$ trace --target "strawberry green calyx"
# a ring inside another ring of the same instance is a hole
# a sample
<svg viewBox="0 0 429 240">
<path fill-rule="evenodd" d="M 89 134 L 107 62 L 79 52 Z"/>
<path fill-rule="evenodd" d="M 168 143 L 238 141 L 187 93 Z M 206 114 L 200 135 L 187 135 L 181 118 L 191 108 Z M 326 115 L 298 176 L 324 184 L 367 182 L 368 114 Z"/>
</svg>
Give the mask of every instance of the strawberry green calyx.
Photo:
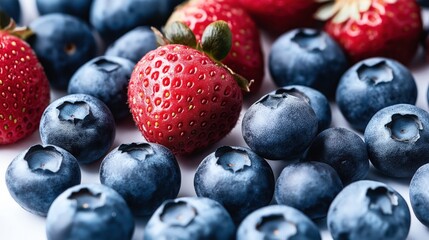
<svg viewBox="0 0 429 240">
<path fill-rule="evenodd" d="M 17 27 L 15 21 L 8 15 L 4 12 L 0 10 L 0 32 L 6 32 L 9 34 L 17 37 L 24 40 L 28 39 L 29 37 L 33 35 L 33 32 L 27 27 Z"/>
<path fill-rule="evenodd" d="M 190 28 L 185 23 L 177 21 L 171 23 L 165 26 L 163 35 L 158 29 L 152 27 L 156 37 L 157 42 L 161 46 L 169 44 L 179 44 L 188 46 L 203 52 L 207 55 L 219 66 L 227 70 L 234 78 L 243 91 L 250 92 L 250 86 L 253 82 L 253 80 L 249 81 L 242 76 L 236 73 L 231 69 L 222 63 L 220 61 L 226 57 L 232 48 L 232 34 L 227 22 L 219 20 L 221 21 L 216 21 L 208 25 L 204 31 L 200 42 L 198 43 L 194 34 Z"/>
</svg>

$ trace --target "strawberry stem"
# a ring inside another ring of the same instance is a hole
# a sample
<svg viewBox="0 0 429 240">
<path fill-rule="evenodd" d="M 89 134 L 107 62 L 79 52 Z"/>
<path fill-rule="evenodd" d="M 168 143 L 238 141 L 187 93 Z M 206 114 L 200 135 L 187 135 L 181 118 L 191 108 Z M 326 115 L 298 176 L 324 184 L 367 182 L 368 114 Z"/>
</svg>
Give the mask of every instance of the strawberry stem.
<svg viewBox="0 0 429 240">
<path fill-rule="evenodd" d="M 25 40 L 29 38 L 29 37 L 33 35 L 33 32 L 27 27 L 17 27 L 15 22 L 8 14 L 3 11 L 0 10 L 0 31 L 6 32 L 19 38 Z"/>
<path fill-rule="evenodd" d="M 232 46 L 232 34 L 228 25 L 225 21 L 217 21 L 208 25 L 202 34 L 202 38 L 201 43 L 203 51 L 214 59 L 220 61 L 226 57 L 230 51 Z"/>
</svg>

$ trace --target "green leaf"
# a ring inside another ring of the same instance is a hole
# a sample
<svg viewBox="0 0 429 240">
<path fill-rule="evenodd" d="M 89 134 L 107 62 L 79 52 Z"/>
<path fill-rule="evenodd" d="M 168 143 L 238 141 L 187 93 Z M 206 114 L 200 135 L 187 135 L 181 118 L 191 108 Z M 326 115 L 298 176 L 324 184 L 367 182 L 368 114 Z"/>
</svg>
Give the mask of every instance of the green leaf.
<svg viewBox="0 0 429 240">
<path fill-rule="evenodd" d="M 196 48 L 197 43 L 196 38 L 193 32 L 185 23 L 177 21 L 176 21 L 169 24 L 164 28 L 165 37 L 170 43 L 177 44 L 185 45 L 194 48 Z"/>
<path fill-rule="evenodd" d="M 232 45 L 232 34 L 230 29 L 228 25 L 225 21 L 216 21 L 207 26 L 203 33 L 201 41 L 202 48 L 204 52 L 211 56 L 214 60 L 220 61 L 226 57 L 231 49 Z"/>
</svg>

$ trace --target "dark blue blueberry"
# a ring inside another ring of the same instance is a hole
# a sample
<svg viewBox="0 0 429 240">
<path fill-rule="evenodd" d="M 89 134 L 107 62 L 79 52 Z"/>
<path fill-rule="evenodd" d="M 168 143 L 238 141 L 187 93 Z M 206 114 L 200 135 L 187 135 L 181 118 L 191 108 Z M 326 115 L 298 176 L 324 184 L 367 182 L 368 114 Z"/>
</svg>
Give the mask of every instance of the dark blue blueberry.
<svg viewBox="0 0 429 240">
<path fill-rule="evenodd" d="M 344 188 L 333 201 L 329 209 L 327 220 L 328 227 L 334 239 L 360 240 L 365 239 L 390 240 L 403 240 L 407 237 L 410 226 L 410 213 L 407 204 L 401 195 L 392 188 L 380 182 L 362 180 L 353 183 Z"/>
<path fill-rule="evenodd" d="M 294 29 L 282 35 L 273 44 L 269 56 L 269 69 L 272 77 L 276 85 L 280 87 L 290 85 L 303 85 L 311 87 L 320 91 L 330 98 L 334 96 L 334 92 L 341 76 L 347 69 L 348 63 L 344 53 L 337 43 L 325 32 L 313 29 Z"/>
<path fill-rule="evenodd" d="M 95 39 L 89 27 L 86 23 L 79 19 L 70 15 L 55 13 L 42 16 L 33 21 L 29 26 L 35 34 L 29 41 L 37 56 L 44 68 L 52 87 L 62 90 L 66 90 L 71 77 L 79 67 L 91 59 L 95 57 L 97 49 Z"/>
<path fill-rule="evenodd" d="M 68 94 L 74 94 L 79 93 L 91 95 L 103 101 L 109 108 L 116 119 L 122 119 L 129 115 L 130 113 L 127 102 L 127 88 L 129 80 L 135 64 L 127 59 L 116 57 L 100 56 L 90 61 L 79 68 L 72 77 L 68 86 Z"/>
<path fill-rule="evenodd" d="M 99 32 L 103 39 L 109 42 L 118 38 L 127 32 L 139 26 L 152 26 L 159 27 L 165 24 L 166 21 L 174 9 L 174 7 L 184 0 L 144 0 L 146 1 L 138 0 L 124 0 L 120 1 L 100 0 L 94 0 L 90 13 L 90 21 L 92 25 Z"/>
<path fill-rule="evenodd" d="M 321 240 L 321 236 L 318 228 L 308 217 L 298 210 L 288 206 L 278 205 L 272 205 L 256 210 L 244 219 L 240 225 L 237 232 L 237 240 L 267 240 L 271 239 L 298 240 Z"/>
<path fill-rule="evenodd" d="M 409 190 L 410 202 L 415 215 L 419 221 L 429 228 L 429 191 L 427 191 L 429 184 L 429 164 L 425 164 L 418 169 L 414 175 L 410 183 Z"/>
<path fill-rule="evenodd" d="M 306 159 L 308 161 L 317 161 L 326 163 L 336 170 L 344 185 L 348 184 L 355 181 L 364 179 L 367 175 L 369 170 L 369 163 L 366 145 L 363 141 L 360 136 L 344 128 L 330 128 L 320 133 L 313 142 L 307 152 Z"/>
<path fill-rule="evenodd" d="M 213 153 L 207 156 L 198 167 L 195 173 L 194 181 L 194 185 L 197 196 L 202 197 L 206 197 L 215 200 L 224 206 L 236 223 L 241 222 L 249 213 L 270 203 L 273 197 L 275 180 L 272 170 L 267 162 L 247 148 L 241 147 L 236 147 L 224 146 L 219 148 Z"/>
<path fill-rule="evenodd" d="M 46 231 L 48 240 L 70 240 L 75 239 L 108 240 L 124 240 L 131 239 L 134 231 L 134 220 L 132 214 L 123 198 L 114 190 L 106 186 L 99 184 L 82 184 L 70 188 L 61 194 L 53 203 L 48 213 L 46 221 Z"/>
<path fill-rule="evenodd" d="M 36 0 L 36 6 L 40 15 L 44 15 L 52 13 L 62 13 L 69 14 L 84 20 L 89 20 L 89 13 L 91 5 L 94 0 Z"/>
<path fill-rule="evenodd" d="M 14 19 L 14 21 L 19 23 L 20 22 L 21 14 L 21 8 L 19 0 L 1 0 L 0 3 L 0 10 L 5 11 L 10 17 Z"/>
<path fill-rule="evenodd" d="M 313 219 L 316 219 L 325 217 L 328 211 L 329 206 L 338 193 L 342 190 L 343 186 L 341 181 L 336 171 L 327 164 L 319 162 L 300 162 L 298 163 L 292 163 L 284 168 L 277 180 L 274 194 L 276 203 L 291 206 L 301 211 L 309 217 Z"/>
<path fill-rule="evenodd" d="M 150 219 L 145 228 L 144 237 L 145 240 L 172 239 L 177 240 L 204 240 L 208 239 L 213 240 L 229 240 L 234 239 L 235 230 L 235 226 L 228 212 L 216 201 L 207 198 L 185 197 L 172 200 L 167 200 L 157 209 Z"/>
<path fill-rule="evenodd" d="M 401 103 L 415 104 L 417 97 L 417 87 L 414 78 L 409 70 L 405 66 L 394 60 L 383 58 L 371 58 L 362 61 L 356 64 L 347 71 L 342 77 L 337 89 L 336 96 L 336 101 L 342 113 L 346 119 L 352 126 L 358 130 L 363 131 L 371 118 L 376 112 L 385 107 Z"/>
<path fill-rule="evenodd" d="M 81 172 L 76 158 L 63 149 L 52 145 L 34 145 L 17 156 L 13 159 L 8 168 L 6 174 L 6 185 L 11 195 L 19 205 L 29 212 L 39 215 L 46 216 L 49 208 L 54 200 L 64 191 L 72 186 L 80 184 L 81 178 Z"/>
<path fill-rule="evenodd" d="M 317 134 L 318 128 L 318 120 L 314 111 L 307 101 L 289 94 L 290 91 L 283 89 L 279 89 L 266 95 L 249 107 L 243 118 L 242 125 L 242 131 L 243 137 L 248 146 L 257 154 L 265 158 L 273 160 L 288 160 L 300 157 Z"/>
<path fill-rule="evenodd" d="M 108 108 L 103 102 L 96 98 L 89 95 L 81 94 L 72 94 L 58 99 L 49 105 L 45 110 L 42 116 L 40 124 L 40 135 L 41 139 L 44 144 L 52 144 L 63 148 L 73 154 L 79 162 L 84 164 L 91 163 L 100 159 L 109 151 L 113 143 L 115 136 L 115 122 L 113 116 Z"/>
<path fill-rule="evenodd" d="M 429 8 L 429 0 L 417 0 L 417 2 L 420 6 L 425 8 Z"/>
<path fill-rule="evenodd" d="M 128 32 L 124 35 L 116 40 L 106 51 L 105 55 L 110 56 L 116 56 L 126 58 L 135 63 L 136 63 L 148 52 L 157 48 L 157 45 L 154 33 L 150 28 L 141 26 L 134 29 Z"/>
<path fill-rule="evenodd" d="M 413 105 L 405 104 L 397 104 L 383 109 L 376 113 L 369 122 L 364 134 L 364 139 L 367 145 L 367 149 L 370 160 L 374 167 L 387 176 L 396 177 L 412 177 L 416 170 L 421 166 L 429 162 L 429 150 L 428 146 L 429 140 L 429 113 Z"/>
<path fill-rule="evenodd" d="M 129 144 L 123 144 L 110 152 L 104 159 L 100 168 L 100 179 L 101 183 L 112 188 L 122 195 L 135 215 L 151 215 L 165 200 L 176 198 L 181 185 L 181 178 L 180 169 L 175 157 L 170 150 L 161 145 L 153 143 L 133 143 Z"/>
<path fill-rule="evenodd" d="M 287 93 L 303 99 L 310 104 L 315 113 L 318 120 L 318 131 L 320 132 L 329 127 L 332 119 L 332 115 L 328 99 L 320 92 L 312 88 L 300 85 L 292 85 L 288 86 L 282 87 L 282 89 L 287 90 Z"/>
</svg>

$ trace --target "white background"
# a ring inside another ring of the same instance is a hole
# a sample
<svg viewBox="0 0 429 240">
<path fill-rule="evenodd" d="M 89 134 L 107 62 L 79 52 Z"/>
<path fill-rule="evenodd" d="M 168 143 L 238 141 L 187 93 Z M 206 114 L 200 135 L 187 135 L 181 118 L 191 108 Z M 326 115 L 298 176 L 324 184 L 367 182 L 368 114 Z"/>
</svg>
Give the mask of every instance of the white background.
<svg viewBox="0 0 429 240">
<path fill-rule="evenodd" d="M 45 234 L 45 218 L 33 215 L 23 209 L 11 198 L 5 184 L 5 173 L 8 165 L 18 154 L 33 145 L 41 143 L 38 132 L 36 132 L 29 137 L 15 144 L 3 146 L 0 146 L 0 239 L 5 240 L 20 240 L 26 239 L 41 240 L 46 239 Z M 179 196 L 194 196 L 193 183 L 193 179 L 194 171 L 200 161 L 218 147 L 224 145 L 231 145 L 246 146 L 241 136 L 241 120 L 245 110 L 249 106 L 260 97 L 266 93 L 275 89 L 267 71 L 263 85 L 260 91 L 252 97 L 245 99 L 244 106 L 240 119 L 236 126 L 230 134 L 221 141 L 202 152 L 192 156 L 182 157 L 178 157 L 182 173 L 182 184 Z M 417 106 L 429 111 L 426 99 L 426 92 L 428 87 L 429 77 L 429 63 L 422 62 L 421 57 L 411 67 L 414 76 L 419 88 Z M 144 140 L 140 133 L 134 125 L 131 119 L 118 124 L 116 137 L 113 148 L 123 143 L 137 142 Z M 400 192 L 409 204 L 408 185 L 410 180 L 396 180 L 385 178 L 377 173 L 373 168 L 367 178 L 383 181 L 387 183 Z M 410 233 L 408 239 L 429 239 L 429 232 L 414 216 L 410 207 L 412 215 L 412 221 Z M 27 24 L 37 17 L 37 11 L 35 5 L 34 0 L 21 0 L 21 6 L 23 9 L 23 22 Z M 98 177 L 99 162 L 88 166 L 81 166 L 83 183 L 99 182 Z M 333 121 L 332 126 L 338 126 L 350 128 L 335 105 L 332 103 L 333 117 Z M 144 224 L 145 219 L 136 219 L 136 230 L 133 239 L 142 239 Z M 326 223 L 323 221 L 316 223 L 321 227 L 323 239 L 332 239 L 326 229 Z M 277 177 L 285 163 L 270 161 L 270 162 Z M 264 50 L 266 56 L 269 51 L 271 40 L 263 36 Z M 51 102 L 66 93 L 59 92 L 53 91 L 51 95 Z"/>
</svg>

